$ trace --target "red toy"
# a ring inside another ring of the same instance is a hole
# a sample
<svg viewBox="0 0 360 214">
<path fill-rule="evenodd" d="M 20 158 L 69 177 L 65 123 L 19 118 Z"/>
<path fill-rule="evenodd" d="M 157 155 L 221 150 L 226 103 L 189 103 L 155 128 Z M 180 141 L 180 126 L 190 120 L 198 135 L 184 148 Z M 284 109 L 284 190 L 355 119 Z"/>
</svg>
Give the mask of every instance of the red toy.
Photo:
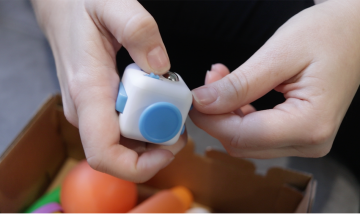
<svg viewBox="0 0 360 214">
<path fill-rule="evenodd" d="M 64 212 L 69 212 L 74 213 L 78 212 L 87 213 L 95 212 L 106 213 L 116 212 L 121 213 L 127 212 L 135 206 L 137 199 L 137 191 L 136 186 L 134 183 L 117 178 L 104 173 L 99 172 L 92 169 L 85 160 L 80 162 L 77 166 L 72 169 L 63 182 L 61 193 L 61 202 Z"/>
</svg>

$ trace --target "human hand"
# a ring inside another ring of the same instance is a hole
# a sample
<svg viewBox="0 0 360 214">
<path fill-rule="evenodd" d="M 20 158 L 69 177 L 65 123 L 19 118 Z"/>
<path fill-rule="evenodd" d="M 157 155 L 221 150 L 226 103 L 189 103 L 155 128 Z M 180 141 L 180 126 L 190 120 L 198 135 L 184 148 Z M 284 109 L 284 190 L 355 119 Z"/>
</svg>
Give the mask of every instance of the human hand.
<svg viewBox="0 0 360 214">
<path fill-rule="evenodd" d="M 189 114 L 193 122 L 198 126 L 220 141 L 231 155 L 239 157 L 256 158 L 272 158 L 286 156 L 319 157 L 323 156 L 329 152 L 338 129 L 345 114 L 355 94 L 360 82 L 360 1 L 328 1 L 305 10 L 296 15 L 287 22 L 246 62 L 230 74 L 219 80 L 194 90 L 194 108 Z M 235 112 L 239 109 L 264 95 L 273 89 L 284 94 L 286 101 L 269 110 L 255 111 L 242 115 Z"/>
<path fill-rule="evenodd" d="M 145 181 L 152 177 L 155 173 L 170 163 L 174 156 L 185 144 L 187 140 L 186 133 L 182 135 L 177 143 L 171 146 L 159 146 L 120 137 L 120 132 L 118 116 L 115 110 L 115 102 L 119 85 L 119 79 L 116 69 L 116 53 L 121 47 L 125 47 L 135 62 L 145 71 L 161 75 L 168 71 L 170 67 L 170 63 L 156 23 L 152 16 L 136 0 L 78 1 L 65 0 L 59 1 L 55 0 L 39 1 L 34 0 L 33 4 L 38 21 L 49 41 L 55 58 L 58 77 L 60 82 L 65 115 L 69 122 L 78 127 L 87 160 L 92 168 L 128 180 L 139 182 Z"/>
<path fill-rule="evenodd" d="M 221 79 L 230 74 L 230 72 L 228 68 L 224 65 L 219 63 L 212 65 L 211 70 L 206 73 L 205 80 L 205 85 L 215 82 Z M 256 110 L 250 103 L 239 108 L 234 110 L 232 113 L 239 115 L 241 117 L 243 117 L 248 114 L 256 111 Z"/>
</svg>

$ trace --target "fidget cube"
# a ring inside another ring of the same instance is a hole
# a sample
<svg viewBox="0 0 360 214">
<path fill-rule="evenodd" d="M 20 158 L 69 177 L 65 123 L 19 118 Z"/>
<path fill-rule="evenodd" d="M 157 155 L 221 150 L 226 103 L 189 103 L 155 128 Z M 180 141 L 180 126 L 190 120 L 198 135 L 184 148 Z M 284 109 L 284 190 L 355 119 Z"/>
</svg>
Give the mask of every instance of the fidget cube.
<svg viewBox="0 0 360 214">
<path fill-rule="evenodd" d="M 163 75 L 148 74 L 140 69 L 135 63 L 127 65 L 120 83 L 119 91 L 116 103 L 116 109 L 119 113 L 119 121 L 121 134 L 125 137 L 141 141 L 166 145 L 171 145 L 175 143 L 183 132 L 185 128 L 184 124 L 192 103 L 192 94 L 180 75 L 170 71 Z"/>
</svg>

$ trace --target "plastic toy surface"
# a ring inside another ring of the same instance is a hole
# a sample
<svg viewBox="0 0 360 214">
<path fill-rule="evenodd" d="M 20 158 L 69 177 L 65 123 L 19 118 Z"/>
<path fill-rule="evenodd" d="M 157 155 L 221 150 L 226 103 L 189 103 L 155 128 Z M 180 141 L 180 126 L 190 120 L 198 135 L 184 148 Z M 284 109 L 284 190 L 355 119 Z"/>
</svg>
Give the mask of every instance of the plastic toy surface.
<svg viewBox="0 0 360 214">
<path fill-rule="evenodd" d="M 62 213 L 63 211 L 62 207 L 57 203 L 54 202 L 47 204 L 39 208 L 32 212 L 35 213 Z"/>
<path fill-rule="evenodd" d="M 190 207 L 193 202 L 193 196 L 189 189 L 185 187 L 181 186 L 177 186 L 170 189 L 161 190 L 141 203 L 131 210 L 130 209 L 129 213 L 185 213 Z"/>
<path fill-rule="evenodd" d="M 184 124 L 192 103 L 192 93 L 179 75 L 170 71 L 164 75 L 160 76 L 152 73 L 148 74 L 140 69 L 135 63 L 127 66 L 125 70 L 120 84 L 118 97 L 116 103 L 116 109 L 119 113 L 119 121 L 121 134 L 125 137 L 141 141 L 166 145 L 171 145 L 176 142 L 185 129 Z"/>
<path fill-rule="evenodd" d="M 65 213 L 125 213 L 132 209 L 135 205 L 137 200 L 137 191 L 136 184 L 132 182 L 123 180 L 101 172 L 95 170 L 90 167 L 86 160 L 83 160 L 67 174 L 62 184 L 61 195 L 61 205 Z"/>
<path fill-rule="evenodd" d="M 46 194 L 41 197 L 33 204 L 28 208 L 25 211 L 25 213 L 39 212 L 37 210 L 48 204 L 55 203 L 59 204 L 60 202 L 60 187 L 57 187 L 52 191 Z"/>
</svg>

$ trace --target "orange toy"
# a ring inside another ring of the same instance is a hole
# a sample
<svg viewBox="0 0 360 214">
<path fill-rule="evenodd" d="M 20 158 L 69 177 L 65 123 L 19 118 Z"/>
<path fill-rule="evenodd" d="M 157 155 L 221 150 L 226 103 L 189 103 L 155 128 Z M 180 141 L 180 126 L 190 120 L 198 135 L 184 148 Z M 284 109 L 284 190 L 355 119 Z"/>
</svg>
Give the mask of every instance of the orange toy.
<svg viewBox="0 0 360 214">
<path fill-rule="evenodd" d="M 182 186 L 177 186 L 168 190 L 163 190 L 157 193 L 140 204 L 130 211 L 130 213 L 183 213 L 187 211 L 190 207 L 193 201 L 193 197 L 191 192 L 186 188 Z"/>
<path fill-rule="evenodd" d="M 127 181 L 93 170 L 85 160 L 80 162 L 77 166 L 72 169 L 66 177 L 63 183 L 61 193 L 61 202 L 64 212 L 69 212 L 74 213 L 79 212 L 86 213 L 97 212 L 106 213 L 117 212 L 122 213 L 127 212 L 135 206 L 137 198 L 137 191 L 136 186 L 134 183 Z"/>
</svg>

